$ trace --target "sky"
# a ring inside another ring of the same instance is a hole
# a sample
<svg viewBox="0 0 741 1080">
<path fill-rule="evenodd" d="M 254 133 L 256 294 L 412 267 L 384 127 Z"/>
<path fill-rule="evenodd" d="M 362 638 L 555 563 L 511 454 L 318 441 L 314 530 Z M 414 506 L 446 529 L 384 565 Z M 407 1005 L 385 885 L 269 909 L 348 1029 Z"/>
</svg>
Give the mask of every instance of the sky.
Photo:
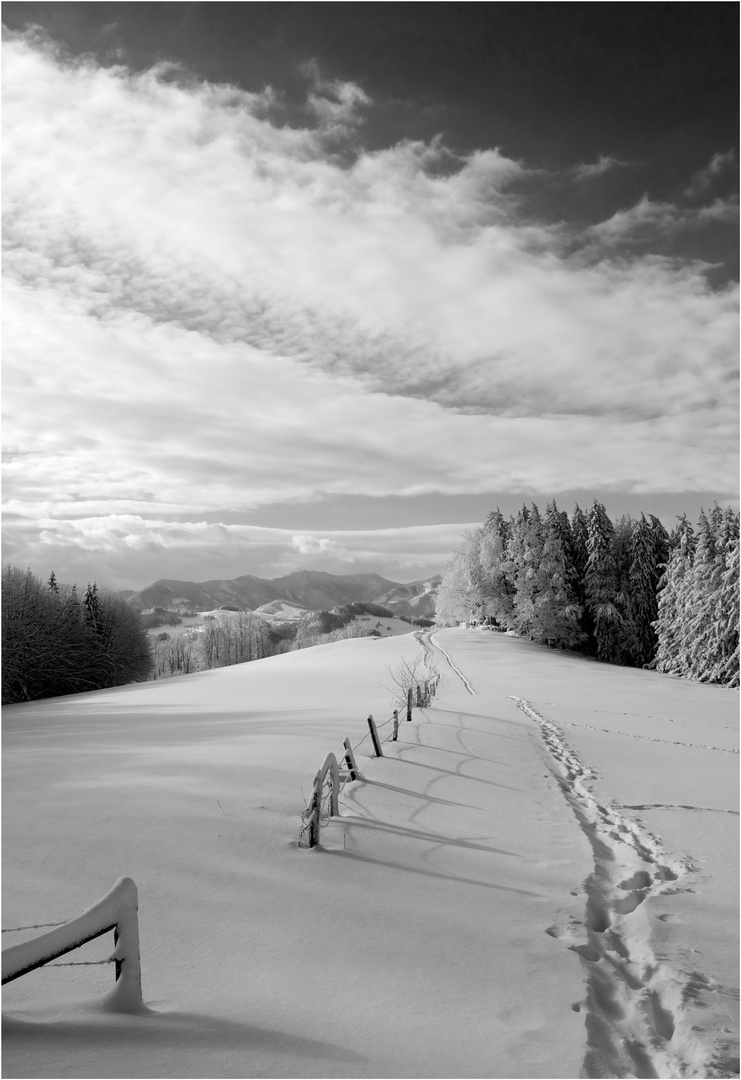
<svg viewBox="0 0 741 1080">
<path fill-rule="evenodd" d="M 5 3 L 3 7 L 3 560 L 64 581 L 139 589 L 162 577 L 201 581 L 250 574 L 274 578 L 298 569 L 379 573 L 398 582 L 439 572 L 469 529 L 496 506 L 512 514 L 523 502 L 585 508 L 598 498 L 612 515 L 654 513 L 670 528 L 678 514 L 738 501 L 738 7 L 727 3 L 568 4 L 564 3 Z"/>
</svg>

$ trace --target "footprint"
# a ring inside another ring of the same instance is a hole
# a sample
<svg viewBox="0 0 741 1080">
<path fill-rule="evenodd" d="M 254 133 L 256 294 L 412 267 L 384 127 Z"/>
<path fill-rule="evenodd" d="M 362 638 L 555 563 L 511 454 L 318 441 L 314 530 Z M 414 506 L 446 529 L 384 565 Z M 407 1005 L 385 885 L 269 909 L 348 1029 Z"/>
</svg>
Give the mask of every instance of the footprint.
<svg viewBox="0 0 741 1080">
<path fill-rule="evenodd" d="M 597 963 L 600 959 L 599 955 L 590 945 L 579 945 L 577 946 L 568 946 L 569 950 L 574 952 L 587 961 Z"/>
<path fill-rule="evenodd" d="M 620 899 L 615 902 L 614 909 L 618 914 L 625 915 L 632 913 L 645 900 L 645 892 L 637 890 Z"/>
<path fill-rule="evenodd" d="M 610 926 L 611 921 L 609 911 L 604 907 L 593 900 L 588 901 L 587 910 L 587 925 L 589 929 L 598 934 L 604 933 Z"/>
<path fill-rule="evenodd" d="M 652 883 L 652 876 L 646 871 L 641 870 L 634 873 L 631 877 L 620 882 L 618 887 L 625 890 L 638 889 L 645 889 L 650 887 Z"/>
<path fill-rule="evenodd" d="M 661 1038 L 668 1041 L 673 1037 L 675 1028 L 674 1021 L 674 1014 L 668 1009 L 663 1006 L 657 993 L 653 991 L 649 993 L 647 1001 L 648 1009 L 650 1015 L 656 1032 Z"/>
</svg>

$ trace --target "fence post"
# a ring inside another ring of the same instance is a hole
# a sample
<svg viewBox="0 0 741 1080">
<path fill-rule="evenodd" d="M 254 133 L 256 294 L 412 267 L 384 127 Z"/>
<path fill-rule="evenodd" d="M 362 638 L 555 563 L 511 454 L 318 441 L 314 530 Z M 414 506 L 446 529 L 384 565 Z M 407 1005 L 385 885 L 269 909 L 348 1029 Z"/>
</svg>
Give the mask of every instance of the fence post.
<svg viewBox="0 0 741 1080">
<path fill-rule="evenodd" d="M 407 692 L 407 721 L 412 721 L 412 716 L 413 692 L 411 685 Z"/>
<path fill-rule="evenodd" d="M 349 738 L 345 738 L 344 742 L 345 752 L 345 761 L 352 781 L 358 779 L 358 772 Z"/>
<path fill-rule="evenodd" d="M 142 1000 L 138 924 L 138 899 L 136 886 L 132 879 L 126 877 L 118 880 L 106 896 L 73 919 L 39 937 L 2 950 L 2 983 L 8 983 L 111 931 L 115 933 L 115 947 L 111 959 L 115 960 L 116 983 L 105 999 L 106 1007 L 111 1011 L 134 1013 L 145 1011 Z"/>
<path fill-rule="evenodd" d="M 138 927 L 138 896 L 136 886 L 132 879 L 126 878 L 121 881 L 123 897 L 114 934 L 114 952 L 116 985 L 107 998 L 108 1006 L 118 1011 L 129 1012 L 139 1012 L 143 1005 L 142 1000 L 139 934 Z"/>
<path fill-rule="evenodd" d="M 379 739 L 375 723 L 371 714 L 368 718 L 368 723 L 375 752 L 377 757 L 384 756 Z"/>
<path fill-rule="evenodd" d="M 321 799 L 321 773 L 319 769 L 314 776 L 312 795 L 309 806 L 309 817 L 308 821 L 309 841 L 309 847 L 317 846 L 319 841 L 320 821 Z"/>
<path fill-rule="evenodd" d="M 397 741 L 398 735 L 399 720 L 398 709 L 395 709 L 393 713 L 393 721 L 394 721 L 392 741 Z"/>
</svg>

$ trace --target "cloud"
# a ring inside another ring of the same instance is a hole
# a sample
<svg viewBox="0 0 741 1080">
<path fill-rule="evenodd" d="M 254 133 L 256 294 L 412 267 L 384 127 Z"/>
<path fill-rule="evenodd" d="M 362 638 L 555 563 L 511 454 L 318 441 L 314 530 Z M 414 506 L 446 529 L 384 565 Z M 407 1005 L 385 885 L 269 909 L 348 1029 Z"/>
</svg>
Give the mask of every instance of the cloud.
<svg viewBox="0 0 741 1080">
<path fill-rule="evenodd" d="M 38 515 L 23 504 L 10 505 L 5 517 L 14 519 L 6 559 L 18 562 L 18 548 L 23 550 L 24 565 L 30 565 L 43 577 L 54 567 L 60 580 L 70 583 L 96 578 L 119 587 L 141 588 L 162 576 L 200 580 L 236 577 L 246 573 L 275 578 L 300 567 L 320 567 L 333 573 L 379 572 L 394 580 L 408 581 L 438 572 L 458 545 L 465 525 L 455 524 L 295 533 L 290 530 L 215 522 L 146 517 L 135 514 L 111 513 L 97 516 L 66 518 Z"/>
<path fill-rule="evenodd" d="M 592 163 L 581 163 L 575 166 L 572 171 L 574 178 L 578 181 L 587 181 L 601 177 L 619 167 L 623 167 L 627 164 L 609 155 L 599 155 L 597 161 Z"/>
<path fill-rule="evenodd" d="M 695 208 L 681 207 L 671 203 L 651 200 L 645 195 L 638 203 L 626 210 L 618 211 L 610 218 L 586 230 L 586 236 L 590 242 L 597 244 L 597 254 L 604 256 L 605 252 L 617 248 L 621 249 L 624 255 L 629 245 L 649 239 L 664 238 L 691 230 L 696 230 L 711 221 L 731 224 L 738 220 L 738 202 L 736 198 L 716 198 L 708 205 Z M 664 270 L 665 276 L 670 277 L 672 268 L 668 259 Z M 680 272 L 686 281 L 692 270 L 685 267 Z M 717 299 L 717 294 L 710 294 L 713 299 Z"/>
<path fill-rule="evenodd" d="M 371 106 L 372 100 L 361 87 L 350 81 L 323 79 L 317 60 L 312 60 L 300 66 L 300 70 L 308 79 L 311 87 L 307 100 L 307 109 L 318 122 L 323 132 L 343 136 L 362 123 L 361 108 Z"/>
<path fill-rule="evenodd" d="M 730 149 L 723 153 L 719 152 L 714 154 L 706 167 L 696 172 L 693 176 L 686 192 L 687 196 L 693 198 L 703 197 L 707 195 L 709 189 L 715 187 L 718 181 L 723 176 L 735 171 L 737 175 L 738 155 L 734 149 Z"/>
<path fill-rule="evenodd" d="M 291 546 L 302 555 L 329 555 L 337 557 L 346 553 L 336 541 L 326 538 L 320 538 L 305 534 L 296 534 L 291 537 Z"/>
<path fill-rule="evenodd" d="M 326 80 L 312 67 L 303 127 L 287 122 L 280 97 L 197 81 L 170 65 L 139 73 L 66 59 L 37 39 L 11 35 L 4 48 L 5 208 L 5 497 L 12 508 L 7 537 L 14 553 L 34 544 L 33 521 L 44 534 L 43 545 L 133 558 L 151 550 L 185 551 L 173 538 L 196 535 L 205 552 L 220 536 L 172 524 L 142 531 L 131 520 L 168 521 L 347 494 L 368 496 L 618 488 L 645 492 L 735 488 L 737 292 L 710 290 L 701 265 L 636 250 L 636 236 L 667 237 L 733 212 L 719 199 L 692 211 L 646 199 L 593 228 L 541 222 L 528 213 L 526 192 L 537 174 L 493 148 L 456 156 L 437 139 L 366 151 L 358 142 L 359 119 L 374 105 L 357 83 Z M 331 535 L 305 539 L 295 528 L 281 542 L 287 555 L 344 558 Z M 606 158 L 578 169 L 593 180 L 618 164 Z"/>
</svg>

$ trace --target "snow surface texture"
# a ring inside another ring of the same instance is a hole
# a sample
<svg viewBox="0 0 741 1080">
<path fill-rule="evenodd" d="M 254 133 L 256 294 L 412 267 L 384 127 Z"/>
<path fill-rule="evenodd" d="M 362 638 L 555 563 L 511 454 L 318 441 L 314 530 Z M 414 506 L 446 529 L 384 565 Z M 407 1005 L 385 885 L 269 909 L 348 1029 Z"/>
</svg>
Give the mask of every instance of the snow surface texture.
<svg viewBox="0 0 741 1080">
<path fill-rule="evenodd" d="M 144 1015 L 115 1015 L 103 1007 L 114 978 L 110 967 L 48 968 L 33 972 L 5 988 L 5 1077 L 434 1077 L 733 1076 L 737 1029 L 734 989 L 737 967 L 737 693 L 596 663 L 481 630 L 435 632 L 426 645 L 444 673 L 438 696 L 372 758 L 366 718 L 371 711 L 380 725 L 392 711 L 390 668 L 420 655 L 414 636 L 349 640 L 217 671 L 6 708 L 4 760 L 4 927 L 26 926 L 74 917 L 126 873 L 138 885 Z M 329 751 L 340 757 L 345 736 L 354 746 L 361 779 L 343 785 L 339 815 L 322 827 L 320 848 L 306 850 L 295 843 L 314 774 Z M 111 953 L 103 937 L 68 958 L 99 959 Z"/>
</svg>

